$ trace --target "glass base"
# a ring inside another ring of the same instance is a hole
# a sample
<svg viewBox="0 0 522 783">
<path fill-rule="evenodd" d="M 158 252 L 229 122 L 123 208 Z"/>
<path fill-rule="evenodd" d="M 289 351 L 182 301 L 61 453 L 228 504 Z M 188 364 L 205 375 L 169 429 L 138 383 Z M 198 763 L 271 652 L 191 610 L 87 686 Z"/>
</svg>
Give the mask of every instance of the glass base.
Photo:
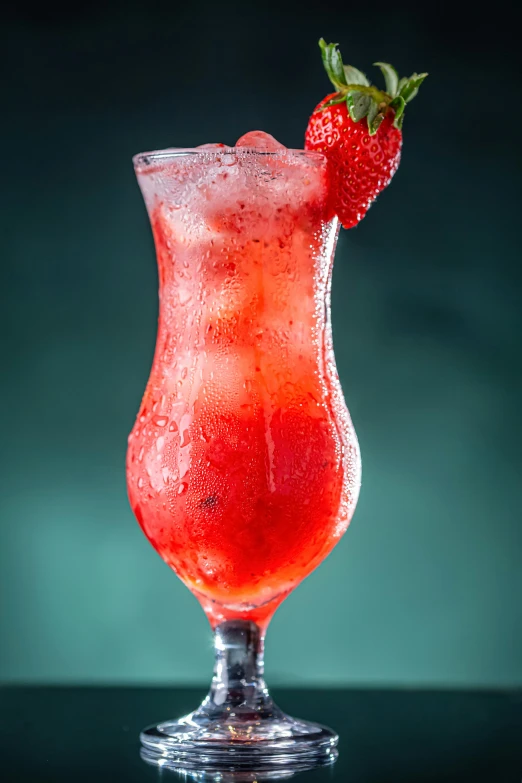
<svg viewBox="0 0 522 783">
<path fill-rule="evenodd" d="M 147 761 L 163 766 L 185 769 L 264 770 L 289 767 L 293 772 L 317 765 L 332 763 L 337 757 L 338 735 L 327 727 L 289 717 L 275 707 L 270 717 L 253 716 L 251 721 L 244 714 L 239 718 L 232 715 L 226 720 L 213 720 L 204 707 L 176 721 L 168 721 L 147 728 L 141 733 L 142 757 Z"/>
<path fill-rule="evenodd" d="M 260 628 L 252 621 L 232 620 L 221 624 L 215 629 L 214 638 L 216 657 L 214 676 L 209 694 L 199 708 L 178 720 L 167 721 L 147 728 L 141 733 L 142 757 L 148 762 L 174 769 L 195 771 L 191 776 L 198 780 L 226 779 L 224 777 L 212 778 L 212 771 L 227 771 L 235 777 L 226 777 L 232 780 L 249 780 L 248 776 L 236 777 L 244 770 L 266 771 L 263 779 L 271 779 L 270 771 L 280 770 L 284 778 L 291 777 L 294 772 L 320 765 L 332 763 L 337 757 L 338 736 L 332 730 L 321 725 L 291 718 L 274 705 L 263 678 L 263 635 Z"/>
</svg>

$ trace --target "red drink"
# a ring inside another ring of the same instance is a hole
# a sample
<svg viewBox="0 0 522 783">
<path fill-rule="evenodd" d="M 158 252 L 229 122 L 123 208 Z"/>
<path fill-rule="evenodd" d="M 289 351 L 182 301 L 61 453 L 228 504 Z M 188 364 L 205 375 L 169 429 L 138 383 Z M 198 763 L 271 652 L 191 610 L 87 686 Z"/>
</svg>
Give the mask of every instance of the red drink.
<svg viewBox="0 0 522 783">
<path fill-rule="evenodd" d="M 138 176 L 153 225 L 160 279 L 160 310 L 156 351 L 148 384 L 129 443 L 127 466 L 129 495 L 134 513 L 151 544 L 191 590 L 197 594 L 213 625 L 235 616 L 263 624 L 287 594 L 325 558 L 345 531 L 356 503 L 361 475 L 357 442 L 337 377 L 331 342 L 329 287 L 338 221 L 326 221 L 326 168 L 322 156 L 284 150 L 264 155 L 249 149 L 211 149 L 173 152 L 137 159 Z"/>
</svg>

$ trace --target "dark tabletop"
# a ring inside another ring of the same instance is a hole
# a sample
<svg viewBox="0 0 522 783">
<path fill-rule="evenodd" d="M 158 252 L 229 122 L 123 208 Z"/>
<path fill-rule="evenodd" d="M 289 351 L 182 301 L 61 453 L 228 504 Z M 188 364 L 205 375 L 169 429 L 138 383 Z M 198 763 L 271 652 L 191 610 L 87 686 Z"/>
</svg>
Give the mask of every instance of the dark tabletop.
<svg viewBox="0 0 522 783">
<path fill-rule="evenodd" d="M 334 766 L 297 773 L 291 780 L 300 783 L 423 783 L 429 781 L 487 781 L 491 783 L 522 783 L 522 692 L 463 692 L 396 690 L 316 690 L 274 689 L 274 696 L 281 707 L 292 715 L 319 721 L 335 728 L 340 733 L 339 757 Z M 139 731 L 147 724 L 181 715 L 195 707 L 204 695 L 204 690 L 153 688 L 47 688 L 13 687 L 0 690 L 0 778 L 8 783 L 77 783 L 136 783 L 182 781 L 181 775 L 147 766 L 139 757 Z"/>
</svg>

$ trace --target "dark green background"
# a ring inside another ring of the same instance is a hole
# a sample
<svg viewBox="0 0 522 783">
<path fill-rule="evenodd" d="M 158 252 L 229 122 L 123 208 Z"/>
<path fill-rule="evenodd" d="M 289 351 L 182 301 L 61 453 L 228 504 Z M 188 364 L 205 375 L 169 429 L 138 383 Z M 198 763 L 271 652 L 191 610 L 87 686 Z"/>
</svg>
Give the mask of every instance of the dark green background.
<svg viewBox="0 0 522 783">
<path fill-rule="evenodd" d="M 363 452 L 363 489 L 352 527 L 331 557 L 286 602 L 275 616 L 268 642 L 268 672 L 272 683 L 331 683 L 522 684 L 522 532 L 520 520 L 521 404 L 520 135 L 515 22 L 495 3 L 495 19 L 451 5 L 300 5 L 127 3 L 123 9 L 92 1 L 64 9 L 11 7 L 2 29 L 2 324 L 0 548 L 0 679 L 7 681 L 204 681 L 211 667 L 210 635 L 199 605 L 147 544 L 127 505 L 124 471 L 126 440 L 145 385 L 154 346 L 157 278 L 148 221 L 130 162 L 131 154 L 147 149 L 221 141 L 232 143 L 248 129 L 265 129 L 290 146 L 301 146 L 308 113 L 329 89 L 316 43 L 319 36 L 341 42 L 345 59 L 369 71 L 374 60 L 391 60 L 403 74 L 426 69 L 431 75 L 406 116 L 404 158 L 395 180 L 360 227 L 341 236 L 334 275 L 333 318 L 337 364 Z"/>
</svg>

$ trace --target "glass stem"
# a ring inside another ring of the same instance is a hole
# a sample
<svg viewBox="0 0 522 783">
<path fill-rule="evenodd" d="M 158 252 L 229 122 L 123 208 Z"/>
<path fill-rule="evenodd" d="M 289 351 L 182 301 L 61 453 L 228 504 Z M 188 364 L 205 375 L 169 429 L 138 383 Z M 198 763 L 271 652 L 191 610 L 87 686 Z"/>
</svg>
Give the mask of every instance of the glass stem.
<svg viewBox="0 0 522 783">
<path fill-rule="evenodd" d="M 252 621 L 240 620 L 228 620 L 215 627 L 214 636 L 215 660 L 214 674 L 210 692 L 202 706 L 207 712 L 220 713 L 228 712 L 229 716 L 255 713 L 260 717 L 274 716 L 275 709 L 264 680 L 264 634 L 260 627 Z"/>
</svg>

